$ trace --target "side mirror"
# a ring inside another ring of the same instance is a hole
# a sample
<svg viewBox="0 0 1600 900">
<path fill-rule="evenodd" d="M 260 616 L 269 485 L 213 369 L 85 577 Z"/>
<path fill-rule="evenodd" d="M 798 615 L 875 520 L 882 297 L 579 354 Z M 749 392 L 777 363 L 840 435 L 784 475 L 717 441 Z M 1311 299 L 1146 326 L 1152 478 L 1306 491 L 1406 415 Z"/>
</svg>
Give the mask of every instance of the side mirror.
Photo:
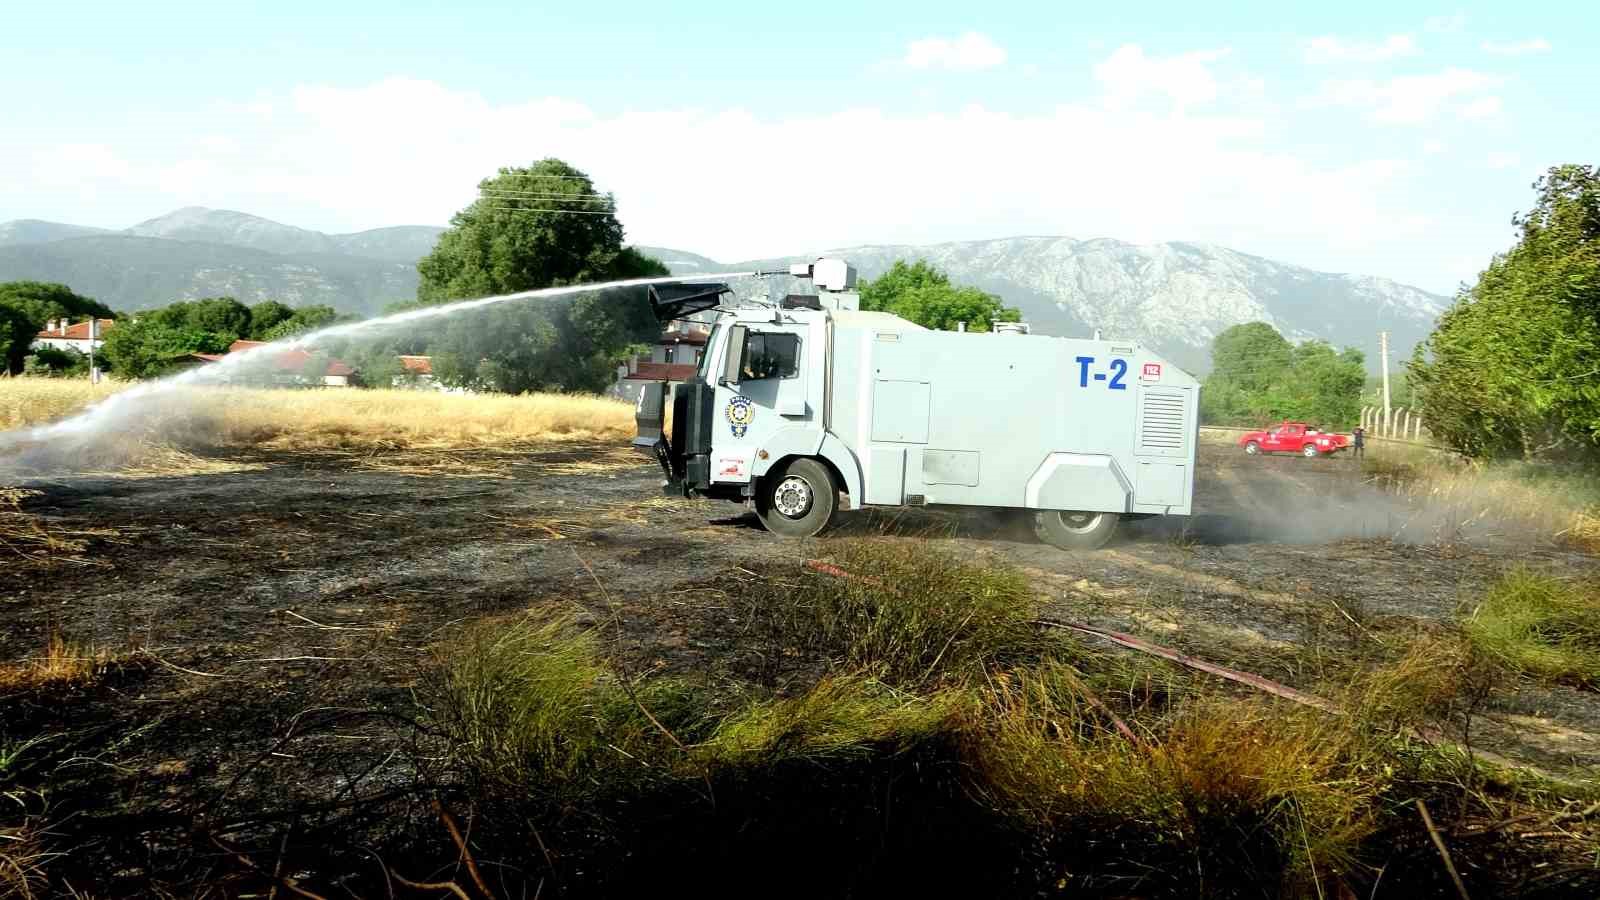
<svg viewBox="0 0 1600 900">
<path fill-rule="evenodd" d="M 747 326 L 737 325 L 730 328 L 724 351 L 723 368 L 719 383 L 723 385 L 736 385 L 740 381 L 746 348 Z"/>
</svg>

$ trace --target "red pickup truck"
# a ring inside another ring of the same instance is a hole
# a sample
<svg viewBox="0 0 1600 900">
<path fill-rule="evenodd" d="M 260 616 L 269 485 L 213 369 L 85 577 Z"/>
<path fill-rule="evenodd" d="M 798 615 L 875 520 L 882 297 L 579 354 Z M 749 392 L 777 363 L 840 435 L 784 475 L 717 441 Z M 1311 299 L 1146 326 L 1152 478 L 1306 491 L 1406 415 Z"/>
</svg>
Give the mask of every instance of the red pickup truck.
<svg viewBox="0 0 1600 900">
<path fill-rule="evenodd" d="M 1340 434 L 1320 431 L 1301 422 L 1285 422 L 1268 430 L 1248 432 L 1239 438 L 1238 444 L 1247 454 L 1254 455 L 1262 453 L 1283 452 L 1298 453 L 1308 458 L 1333 454 L 1348 447 L 1348 438 Z"/>
</svg>

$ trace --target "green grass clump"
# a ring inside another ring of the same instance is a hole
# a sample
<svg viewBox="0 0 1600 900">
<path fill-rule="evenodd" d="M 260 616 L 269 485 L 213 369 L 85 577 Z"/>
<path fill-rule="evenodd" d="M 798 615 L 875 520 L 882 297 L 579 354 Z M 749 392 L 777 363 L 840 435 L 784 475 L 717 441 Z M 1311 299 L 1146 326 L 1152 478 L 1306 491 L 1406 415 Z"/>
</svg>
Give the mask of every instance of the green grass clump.
<svg viewBox="0 0 1600 900">
<path fill-rule="evenodd" d="M 1569 581 L 1519 568 L 1508 573 L 1490 589 L 1463 622 L 1465 634 L 1474 647 L 1513 670 L 1530 676 L 1594 687 L 1600 683 L 1600 591 L 1595 586 Z"/>
<path fill-rule="evenodd" d="M 946 691 L 927 697 L 896 691 L 877 681 L 859 675 L 828 676 L 802 695 L 752 704 L 725 719 L 699 751 L 707 758 L 732 763 L 753 761 L 771 763 L 800 758 L 817 760 L 908 749 L 949 730 L 960 696 Z"/>
<path fill-rule="evenodd" d="M 657 678 L 627 681 L 602 659 L 596 633 L 579 629 L 563 618 L 530 618 L 513 624 L 475 629 L 446 653 L 439 707 L 458 760 L 476 777 L 507 785 L 602 794 L 639 788 L 641 780 L 662 783 L 701 779 L 719 767 L 773 765 L 797 759 L 826 760 L 908 748 L 946 728 L 956 703 L 956 694 L 917 695 L 898 691 L 865 674 L 840 674 L 826 678 L 792 698 L 745 695 L 735 691 L 719 697 L 675 679 Z"/>
<path fill-rule="evenodd" d="M 791 580 L 765 583 L 742 599 L 747 617 L 777 653 L 823 654 L 842 671 L 867 672 L 898 689 L 915 690 L 965 683 L 994 665 L 1031 658 L 1060 642 L 1042 637 L 1032 622 L 1038 606 L 1025 576 L 1009 567 L 967 561 L 921 541 L 855 540 L 824 543 L 825 560 L 855 577 L 844 578 L 804 569 Z"/>
</svg>

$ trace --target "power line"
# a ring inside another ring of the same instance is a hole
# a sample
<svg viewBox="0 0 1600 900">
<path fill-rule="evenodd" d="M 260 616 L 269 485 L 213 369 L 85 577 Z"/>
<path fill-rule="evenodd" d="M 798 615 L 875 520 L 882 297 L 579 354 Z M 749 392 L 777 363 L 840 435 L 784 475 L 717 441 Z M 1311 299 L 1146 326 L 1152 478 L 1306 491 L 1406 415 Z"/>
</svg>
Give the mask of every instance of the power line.
<svg viewBox="0 0 1600 900">
<path fill-rule="evenodd" d="M 546 178 L 568 180 L 591 180 L 589 176 L 577 175 L 560 175 L 528 173 L 499 173 L 489 178 L 504 177 L 537 178 Z"/>
<path fill-rule="evenodd" d="M 562 209 L 546 209 L 535 207 L 490 206 L 485 208 L 493 210 L 501 210 L 525 213 L 551 214 L 606 215 L 615 215 L 615 210 L 584 210 Z"/>
<path fill-rule="evenodd" d="M 480 188 L 480 193 L 490 193 L 511 194 L 568 198 L 610 198 L 612 194 L 598 193 L 565 193 L 553 191 L 528 191 L 504 188 Z"/>
</svg>

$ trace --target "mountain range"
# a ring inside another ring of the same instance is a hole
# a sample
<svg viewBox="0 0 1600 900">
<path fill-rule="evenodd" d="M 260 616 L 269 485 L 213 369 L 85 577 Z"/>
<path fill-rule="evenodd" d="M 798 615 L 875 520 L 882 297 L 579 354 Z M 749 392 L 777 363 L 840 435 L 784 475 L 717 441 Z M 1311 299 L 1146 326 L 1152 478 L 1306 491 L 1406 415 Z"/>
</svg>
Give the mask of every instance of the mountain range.
<svg viewBox="0 0 1600 900">
<path fill-rule="evenodd" d="M 1018 309 L 1035 333 L 1088 337 L 1098 330 L 1107 338 L 1139 340 L 1189 369 L 1207 370 L 1212 339 L 1224 329 L 1243 322 L 1266 321 L 1293 341 L 1320 338 L 1338 347 L 1352 346 L 1365 351 L 1369 370 L 1377 371 L 1378 331 L 1390 331 L 1392 363 L 1408 358 L 1414 346 L 1428 335 L 1450 299 L 1382 278 L 1319 272 L 1215 246 L 1190 243 L 1136 245 L 1109 239 L 1079 240 L 1062 237 L 1016 237 L 924 245 L 866 245 L 827 251 L 855 265 L 861 278 L 877 278 L 898 259 L 924 259 L 946 272 L 953 282 L 978 286 Z M 639 247 L 664 262 L 675 275 L 779 270 L 810 257 L 772 258 L 725 264 L 688 252 L 665 248 Z M 746 280 L 730 283 L 742 297 L 762 291 L 760 283 Z M 781 280 L 768 290 L 775 296 L 807 287 Z"/>
<path fill-rule="evenodd" d="M 123 311 L 150 308 L 178 300 L 212 296 L 233 296 L 247 303 L 269 298 L 295 305 L 327 304 L 347 313 L 373 314 L 391 302 L 414 299 L 417 285 L 416 261 L 430 251 L 443 228 L 431 226 L 400 226 L 343 234 L 330 234 L 298 228 L 240 212 L 189 206 L 119 231 L 35 220 L 0 222 L 0 281 L 23 279 L 60 282 Z"/>
<path fill-rule="evenodd" d="M 1016 237 L 925 245 L 866 245 L 826 251 L 851 261 L 863 278 L 878 277 L 898 259 L 927 259 L 958 283 L 978 286 L 1018 308 L 1036 333 L 1138 339 L 1187 367 L 1205 370 L 1211 338 L 1229 326 L 1250 321 L 1268 321 L 1293 340 L 1317 338 L 1366 350 L 1370 369 L 1376 365 L 1377 332 L 1389 330 L 1395 360 L 1403 360 L 1433 326 L 1449 299 L 1382 278 L 1320 272 L 1209 245 L 1182 242 L 1136 245 L 1109 239 L 1079 240 L 1062 237 Z M 61 282 L 121 310 L 148 308 L 181 299 L 229 295 L 249 303 L 272 297 L 294 305 L 327 304 L 349 313 L 373 314 L 392 302 L 414 298 L 417 282 L 415 262 L 428 252 L 444 228 L 404 226 L 335 235 L 286 225 L 241 212 L 188 207 L 119 231 L 35 220 L 0 222 L 0 281 L 23 279 Z M 724 263 L 687 251 L 658 247 L 638 248 L 664 262 L 675 275 L 697 276 L 739 271 L 783 269 L 802 256 Z M 767 291 L 776 296 L 805 288 L 780 277 L 773 282 L 743 280 L 732 283 L 743 297 Z"/>
</svg>

